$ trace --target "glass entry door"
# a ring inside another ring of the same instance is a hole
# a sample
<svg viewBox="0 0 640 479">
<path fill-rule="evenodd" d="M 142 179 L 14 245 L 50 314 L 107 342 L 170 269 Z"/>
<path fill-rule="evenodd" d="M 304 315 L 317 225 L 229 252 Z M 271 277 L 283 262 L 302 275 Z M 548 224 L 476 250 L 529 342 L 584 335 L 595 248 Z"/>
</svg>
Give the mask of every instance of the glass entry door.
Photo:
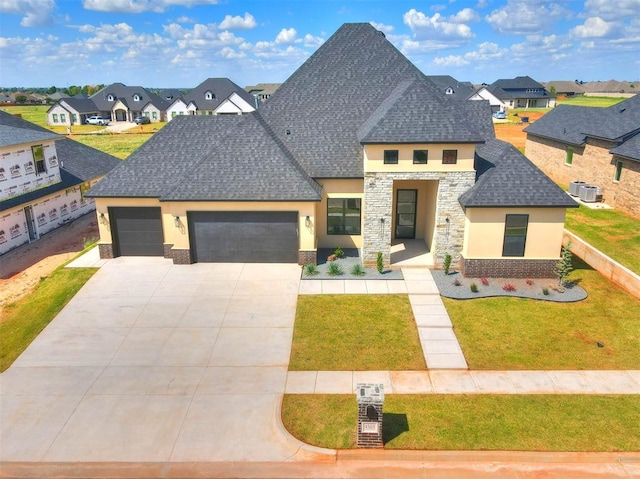
<svg viewBox="0 0 640 479">
<path fill-rule="evenodd" d="M 417 190 L 411 189 L 412 190 L 397 189 L 396 208 L 395 238 L 400 239 L 414 239 L 415 237 L 416 209 L 417 199 Z"/>
</svg>

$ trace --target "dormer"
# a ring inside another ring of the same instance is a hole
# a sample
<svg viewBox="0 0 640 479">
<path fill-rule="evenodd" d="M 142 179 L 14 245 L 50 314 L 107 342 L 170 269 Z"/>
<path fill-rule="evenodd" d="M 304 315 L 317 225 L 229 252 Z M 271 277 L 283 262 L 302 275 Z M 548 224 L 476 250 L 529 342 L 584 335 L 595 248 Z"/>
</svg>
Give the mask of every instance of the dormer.
<svg viewBox="0 0 640 479">
<path fill-rule="evenodd" d="M 141 101 L 142 100 L 142 96 L 139 94 L 137 93 L 133 95 L 133 100 L 137 102 L 137 101 Z"/>
<path fill-rule="evenodd" d="M 210 91 L 208 89 L 205 93 L 205 100 L 212 100 L 216 99 L 216 95 Z"/>
<path fill-rule="evenodd" d="M 454 91 L 452 87 L 448 87 L 445 92 L 446 95 L 450 95 L 454 94 Z"/>
<path fill-rule="evenodd" d="M 114 101 L 118 98 L 115 95 L 110 93 L 110 94 L 107 95 L 107 101 Z"/>
</svg>

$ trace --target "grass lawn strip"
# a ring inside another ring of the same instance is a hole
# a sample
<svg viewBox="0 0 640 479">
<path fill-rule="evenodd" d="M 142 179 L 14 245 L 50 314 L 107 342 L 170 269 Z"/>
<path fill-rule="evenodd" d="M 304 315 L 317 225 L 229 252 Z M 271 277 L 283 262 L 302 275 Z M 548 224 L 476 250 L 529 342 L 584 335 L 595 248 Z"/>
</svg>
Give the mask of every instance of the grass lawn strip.
<svg viewBox="0 0 640 479">
<path fill-rule="evenodd" d="M 96 272 L 98 268 L 65 268 L 61 266 L 50 275 L 44 278 L 29 295 L 5 307 L 5 317 L 0 325 L 0 372 L 5 371 L 73 297 L 79 290 Z"/>
<path fill-rule="evenodd" d="M 462 450 L 565 451 L 588 451 L 611 452 L 640 450 L 640 424 L 638 413 L 640 409 L 640 396 L 576 395 L 394 395 L 386 395 L 383 413 L 383 438 L 387 449 Z M 354 395 L 285 395 L 282 416 L 285 427 L 297 438 L 312 445 L 340 449 L 356 447 L 357 402 Z"/>
<path fill-rule="evenodd" d="M 565 223 L 566 229 L 577 235 L 585 241 L 634 272 L 640 275 L 640 220 L 628 216 L 621 212 L 614 210 L 591 209 L 582 205 L 578 208 L 568 208 Z"/>
<path fill-rule="evenodd" d="M 575 303 L 553 303 L 519 298 L 489 298 L 469 300 L 454 300 L 442 298 L 454 326 L 454 330 L 470 368 L 480 370 L 604 370 L 637 369 L 640 362 L 640 326 L 636 315 L 640 308 L 640 301 L 609 281 L 578 258 L 574 256 L 574 271 L 569 279 L 578 279 L 589 295 L 585 300 Z"/>
<path fill-rule="evenodd" d="M 425 370 L 426 366 L 412 310 L 407 295 L 310 295 L 299 297 L 293 336 L 292 352 L 289 366 L 289 370 L 324 370 L 328 371 L 357 370 Z"/>
</svg>

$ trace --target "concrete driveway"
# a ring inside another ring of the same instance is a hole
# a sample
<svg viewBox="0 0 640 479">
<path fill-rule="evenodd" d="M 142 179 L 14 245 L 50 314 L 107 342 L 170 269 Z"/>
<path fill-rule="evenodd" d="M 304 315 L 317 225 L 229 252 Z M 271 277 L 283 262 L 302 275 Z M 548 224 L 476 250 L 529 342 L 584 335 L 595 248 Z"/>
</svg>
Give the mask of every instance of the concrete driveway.
<svg viewBox="0 0 640 479">
<path fill-rule="evenodd" d="M 54 462 L 125 461 L 148 462 L 282 461 L 309 458 L 317 454 L 287 434 L 280 425 L 280 402 L 285 385 L 300 276 L 298 265 L 196 264 L 182 267 L 162 258 L 118 258 L 107 262 L 7 371 L 0 376 L 0 461 Z"/>
</svg>

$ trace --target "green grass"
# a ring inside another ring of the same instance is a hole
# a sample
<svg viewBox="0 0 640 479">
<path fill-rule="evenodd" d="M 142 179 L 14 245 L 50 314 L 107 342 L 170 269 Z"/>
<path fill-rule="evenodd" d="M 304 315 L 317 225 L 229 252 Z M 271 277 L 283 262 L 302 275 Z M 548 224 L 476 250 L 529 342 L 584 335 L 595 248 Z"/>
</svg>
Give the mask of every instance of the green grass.
<svg viewBox="0 0 640 479">
<path fill-rule="evenodd" d="M 44 128 L 49 128 L 46 121 L 46 113 L 50 106 L 51 105 L 18 105 L 14 106 L 5 106 L 1 109 L 13 115 L 21 115 L 22 119 L 26 120 Z"/>
<path fill-rule="evenodd" d="M 636 314 L 640 309 L 640 301 L 609 281 L 574 255 L 574 271 L 568 279 L 578 280 L 588 293 L 588 299 L 575 303 L 559 303 L 513 298 L 486 298 L 463 301 L 442 298 L 453 323 L 455 332 L 470 368 L 478 370 L 533 370 L 637 369 L 640 362 L 640 329 Z M 604 347 L 598 347 L 596 342 L 604 343 Z"/>
<path fill-rule="evenodd" d="M 640 422 L 637 417 L 640 406 L 640 396 L 558 395 L 394 395 L 386 395 L 383 411 L 383 440 L 387 449 L 448 450 L 580 451 L 593 451 L 610 452 L 640 450 Z M 298 439 L 317 446 L 342 449 L 356 447 L 357 402 L 354 395 L 284 395 L 282 416 L 285 427 Z"/>
<path fill-rule="evenodd" d="M 126 158 L 149 139 L 153 135 L 149 134 L 139 134 L 135 135 L 123 134 L 100 134 L 96 135 L 71 135 L 70 138 L 78 142 L 112 155 L 118 158 L 122 159 Z"/>
<path fill-rule="evenodd" d="M 565 223 L 566 228 L 596 248 L 636 273 L 640 275 L 640 220 L 633 218 L 615 210 L 597 210 L 588 208 L 584 206 L 577 208 L 568 208 Z"/>
<path fill-rule="evenodd" d="M 406 295 L 312 295 L 298 297 L 297 309 L 289 370 L 422 370 L 426 367 L 410 303 Z"/>
<path fill-rule="evenodd" d="M 557 105 L 572 105 L 579 106 L 602 107 L 608 107 L 624 101 L 627 98 L 611 97 L 580 96 L 575 96 L 573 97 L 567 97 L 567 99 L 557 100 Z"/>
<path fill-rule="evenodd" d="M 4 372 L 61 310 L 98 269 L 92 268 L 65 268 L 61 266 L 50 275 L 41 279 L 40 283 L 25 297 L 6 306 L 3 319 L 0 326 L 0 372 Z"/>
</svg>

